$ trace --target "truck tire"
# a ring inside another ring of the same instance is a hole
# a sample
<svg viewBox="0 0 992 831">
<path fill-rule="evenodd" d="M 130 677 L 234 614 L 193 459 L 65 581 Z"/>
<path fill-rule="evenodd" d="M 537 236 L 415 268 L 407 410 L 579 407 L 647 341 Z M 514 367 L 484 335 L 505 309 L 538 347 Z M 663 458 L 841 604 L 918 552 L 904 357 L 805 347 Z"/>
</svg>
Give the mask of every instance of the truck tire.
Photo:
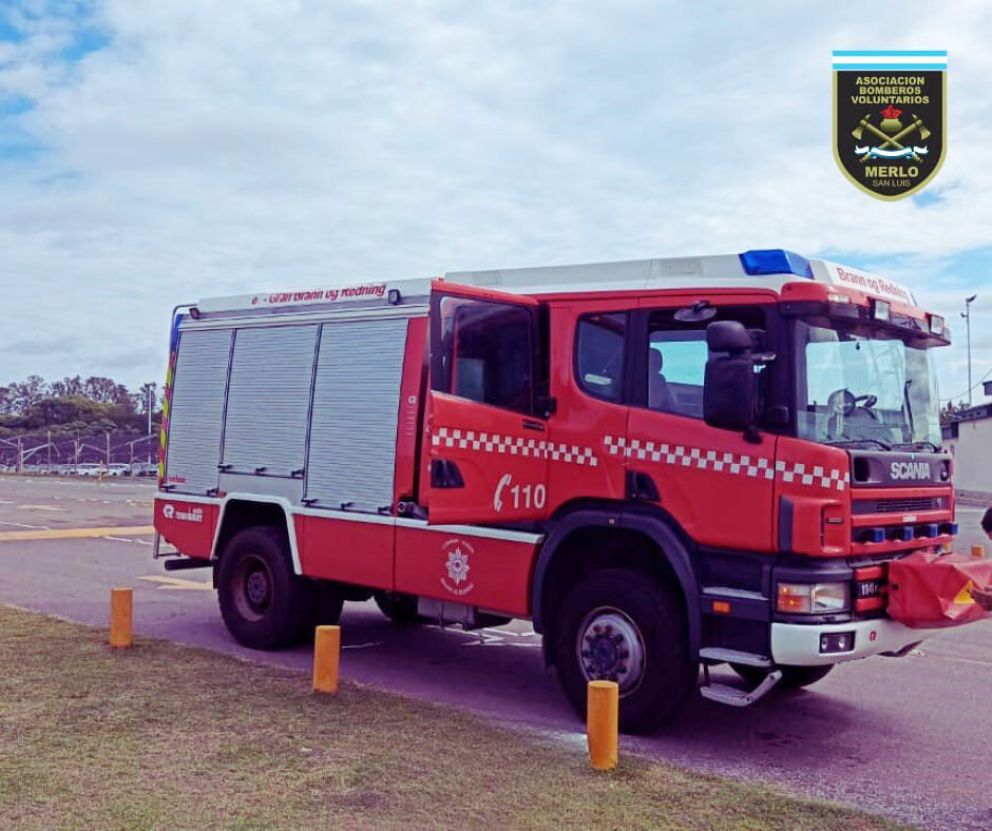
<svg viewBox="0 0 992 831">
<path fill-rule="evenodd" d="M 284 531 L 272 526 L 255 526 L 239 531 L 225 547 L 220 560 L 218 580 L 218 596 L 221 614 L 228 629 L 239 643 L 254 649 L 272 649 L 290 645 L 300 641 L 309 630 L 314 610 L 314 588 L 312 583 L 294 575 Z"/>
<path fill-rule="evenodd" d="M 386 592 L 375 592 L 374 597 L 376 604 L 385 616 L 395 623 L 403 625 L 410 625 L 420 622 L 420 617 L 417 610 L 417 598 L 413 596 Z"/>
<path fill-rule="evenodd" d="M 572 706 L 581 717 L 585 718 L 588 680 L 616 680 L 620 687 L 619 724 L 622 731 L 628 733 L 651 733 L 678 715 L 697 685 L 698 665 L 690 658 L 684 610 L 675 593 L 661 582 L 644 572 L 626 569 L 605 569 L 593 572 L 570 589 L 561 608 L 560 624 L 556 628 L 556 668 L 560 683 Z"/>
<path fill-rule="evenodd" d="M 835 665 L 826 665 L 822 666 L 792 666 L 776 667 L 782 674 L 782 678 L 776 686 L 780 689 L 798 689 L 807 687 L 823 679 L 833 669 Z M 731 664 L 731 668 L 744 680 L 756 687 L 767 676 L 767 671 L 759 668 L 735 664 Z"/>
</svg>

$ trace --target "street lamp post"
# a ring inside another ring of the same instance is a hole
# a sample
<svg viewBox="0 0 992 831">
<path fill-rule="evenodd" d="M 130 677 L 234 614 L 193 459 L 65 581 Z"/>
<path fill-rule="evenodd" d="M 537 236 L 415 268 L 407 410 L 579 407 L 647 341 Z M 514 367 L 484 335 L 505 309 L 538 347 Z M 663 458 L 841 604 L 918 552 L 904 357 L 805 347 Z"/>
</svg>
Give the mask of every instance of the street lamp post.
<svg viewBox="0 0 992 831">
<path fill-rule="evenodd" d="M 972 374 L 971 346 L 970 323 L 970 306 L 977 298 L 977 294 L 965 298 L 965 310 L 962 315 L 966 322 L 967 358 L 968 390 L 969 408 L 973 403 Z"/>
</svg>

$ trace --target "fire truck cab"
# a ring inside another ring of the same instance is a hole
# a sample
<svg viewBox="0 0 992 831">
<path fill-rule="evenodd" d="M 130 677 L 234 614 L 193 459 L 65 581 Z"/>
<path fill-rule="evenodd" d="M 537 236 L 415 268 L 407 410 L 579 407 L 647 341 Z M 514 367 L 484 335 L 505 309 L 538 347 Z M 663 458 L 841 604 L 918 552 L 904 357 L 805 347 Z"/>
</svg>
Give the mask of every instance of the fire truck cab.
<svg viewBox="0 0 992 831">
<path fill-rule="evenodd" d="M 881 654 L 902 655 L 927 635 L 886 615 L 887 563 L 916 551 L 948 548 L 956 532 L 950 456 L 942 451 L 932 349 L 950 342 L 944 320 L 917 307 L 908 288 L 868 273 L 776 249 L 728 255 L 447 274 L 442 278 L 222 298 L 177 308 L 174 317 L 155 516 L 157 557 L 164 539 L 176 549 L 166 568 L 212 567 L 223 619 L 239 642 L 262 649 L 299 641 L 318 622 L 335 622 L 345 601 L 375 598 L 386 615 L 400 622 L 446 622 L 471 628 L 530 618 L 573 706 L 583 712 L 588 679 L 613 679 L 620 685 L 622 729 L 649 732 L 674 717 L 693 691 L 730 705 L 749 705 L 775 686 L 812 684 L 840 662 Z M 708 668 L 726 662 L 745 681 L 742 688 L 711 682 Z"/>
</svg>

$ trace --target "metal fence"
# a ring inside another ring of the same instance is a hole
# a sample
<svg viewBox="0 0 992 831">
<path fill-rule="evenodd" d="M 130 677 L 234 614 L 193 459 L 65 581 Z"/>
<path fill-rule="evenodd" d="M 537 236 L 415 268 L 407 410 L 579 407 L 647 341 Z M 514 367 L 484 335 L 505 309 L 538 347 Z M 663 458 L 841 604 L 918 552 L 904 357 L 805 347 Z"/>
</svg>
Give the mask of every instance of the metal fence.
<svg viewBox="0 0 992 831">
<path fill-rule="evenodd" d="M 31 434 L 0 438 L 0 470 L 7 472 L 70 474 L 88 472 L 95 466 L 107 469 L 113 466 L 116 471 L 123 472 L 123 466 L 127 466 L 127 473 L 150 474 L 157 461 L 158 433 L 138 434 L 131 430 L 77 432 L 70 436 L 63 435 L 54 436 L 49 433 Z"/>
</svg>

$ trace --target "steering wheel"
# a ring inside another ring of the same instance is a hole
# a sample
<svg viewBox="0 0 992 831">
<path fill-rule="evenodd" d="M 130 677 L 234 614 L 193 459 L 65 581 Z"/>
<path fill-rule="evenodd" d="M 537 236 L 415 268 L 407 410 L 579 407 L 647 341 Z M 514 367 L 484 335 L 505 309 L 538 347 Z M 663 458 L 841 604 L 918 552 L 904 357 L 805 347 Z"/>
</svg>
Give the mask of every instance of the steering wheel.
<svg viewBox="0 0 992 831">
<path fill-rule="evenodd" d="M 829 415 L 839 415 L 850 416 L 860 406 L 870 412 L 878 400 L 877 396 L 870 394 L 855 396 L 849 389 L 843 388 L 833 391 L 828 398 L 826 407 Z"/>
</svg>

